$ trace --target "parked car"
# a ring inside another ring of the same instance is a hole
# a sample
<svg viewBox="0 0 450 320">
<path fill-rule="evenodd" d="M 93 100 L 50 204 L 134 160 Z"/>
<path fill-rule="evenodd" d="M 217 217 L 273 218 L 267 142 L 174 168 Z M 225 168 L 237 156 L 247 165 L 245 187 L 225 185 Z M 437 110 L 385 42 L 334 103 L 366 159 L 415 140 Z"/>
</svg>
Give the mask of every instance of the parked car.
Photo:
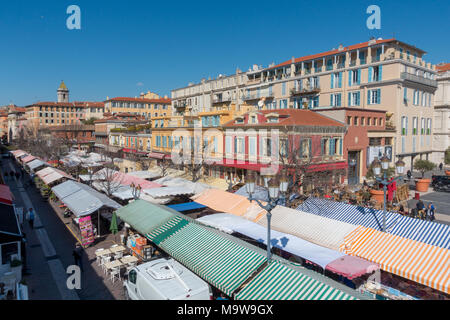
<svg viewBox="0 0 450 320">
<path fill-rule="evenodd" d="M 450 181 L 448 180 L 443 180 L 436 182 L 433 187 L 433 190 L 439 192 L 450 192 Z"/>
<path fill-rule="evenodd" d="M 213 296 L 211 288 L 207 283 L 192 272 L 173 259 L 169 258 L 159 258 L 152 261 L 137 266 L 130 270 L 124 282 L 124 291 L 126 300 L 212 300 Z"/>
<path fill-rule="evenodd" d="M 438 183 L 443 183 L 444 185 L 446 184 L 450 184 L 450 176 L 444 175 L 433 175 L 431 185 L 434 186 Z"/>
</svg>

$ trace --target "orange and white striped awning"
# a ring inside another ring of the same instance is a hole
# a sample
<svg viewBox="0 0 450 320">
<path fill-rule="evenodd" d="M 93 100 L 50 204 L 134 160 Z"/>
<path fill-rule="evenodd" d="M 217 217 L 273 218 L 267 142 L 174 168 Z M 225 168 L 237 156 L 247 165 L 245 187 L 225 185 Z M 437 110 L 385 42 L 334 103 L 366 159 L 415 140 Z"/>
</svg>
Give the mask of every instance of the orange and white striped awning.
<svg viewBox="0 0 450 320">
<path fill-rule="evenodd" d="M 360 226 L 346 236 L 340 250 L 348 254 L 356 256 L 380 264 L 382 270 L 389 272 L 449 294 L 450 293 L 449 254 L 449 250 L 444 248 L 438 247 L 368 228 Z"/>
</svg>

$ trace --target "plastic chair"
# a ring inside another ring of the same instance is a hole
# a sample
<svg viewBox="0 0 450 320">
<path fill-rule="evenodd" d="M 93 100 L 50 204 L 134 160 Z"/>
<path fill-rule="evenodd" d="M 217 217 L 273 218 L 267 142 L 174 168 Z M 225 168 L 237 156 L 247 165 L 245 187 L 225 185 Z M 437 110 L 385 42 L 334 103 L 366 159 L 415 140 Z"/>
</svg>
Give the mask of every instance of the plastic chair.
<svg viewBox="0 0 450 320">
<path fill-rule="evenodd" d="M 106 263 L 111 261 L 111 256 L 102 256 L 102 267 L 105 274 L 107 273 L 107 270 L 105 264 Z"/>
<path fill-rule="evenodd" d="M 117 260 L 122 258 L 123 256 L 123 252 L 118 252 L 114 255 L 114 259 Z"/>
<path fill-rule="evenodd" d="M 116 268 L 112 268 L 110 274 L 110 278 L 114 285 L 115 280 L 116 276 L 119 280 L 119 281 L 121 280 L 120 273 L 120 268 L 118 267 L 114 267 Z"/>
<path fill-rule="evenodd" d="M 96 259 L 97 265 L 101 265 L 102 263 L 102 257 L 100 256 L 96 256 Z M 95 254 L 96 253 L 106 250 L 104 248 L 100 248 L 100 249 L 95 250 Z"/>
</svg>

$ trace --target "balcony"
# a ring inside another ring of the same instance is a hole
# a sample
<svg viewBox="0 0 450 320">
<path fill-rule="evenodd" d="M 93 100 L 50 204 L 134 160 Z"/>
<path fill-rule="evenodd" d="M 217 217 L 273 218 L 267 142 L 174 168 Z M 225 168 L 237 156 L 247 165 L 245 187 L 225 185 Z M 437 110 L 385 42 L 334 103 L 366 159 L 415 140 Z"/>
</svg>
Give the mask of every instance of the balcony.
<svg viewBox="0 0 450 320">
<path fill-rule="evenodd" d="M 187 106 L 186 102 L 178 102 L 180 103 L 176 103 L 174 104 L 175 108 L 185 108 Z"/>
<path fill-rule="evenodd" d="M 248 94 L 243 97 L 243 100 L 247 101 L 252 100 L 258 100 L 262 98 L 273 98 L 273 93 L 263 93 L 259 94 Z"/>
<path fill-rule="evenodd" d="M 230 102 L 231 102 L 231 97 L 214 97 L 213 100 L 213 104 L 225 103 Z"/>
<path fill-rule="evenodd" d="M 429 86 L 432 87 L 437 88 L 437 82 L 436 80 L 428 79 L 425 78 L 417 75 L 405 72 L 402 72 L 401 75 L 401 79 L 403 79 L 403 80 L 416 83 Z"/>
<path fill-rule="evenodd" d="M 350 60 L 349 65 L 351 67 L 356 66 L 356 60 Z"/>
<path fill-rule="evenodd" d="M 294 88 L 290 90 L 291 96 L 296 96 L 309 95 L 316 94 L 320 93 L 321 90 L 319 86 L 310 86 L 310 87 L 299 89 L 301 88 Z"/>
</svg>

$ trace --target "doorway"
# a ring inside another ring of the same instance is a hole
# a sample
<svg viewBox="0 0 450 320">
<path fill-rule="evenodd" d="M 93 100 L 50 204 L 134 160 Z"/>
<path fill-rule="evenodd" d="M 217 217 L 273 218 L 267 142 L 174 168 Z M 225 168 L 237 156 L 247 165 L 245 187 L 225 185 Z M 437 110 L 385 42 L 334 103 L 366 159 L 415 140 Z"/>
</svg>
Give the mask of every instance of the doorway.
<svg viewBox="0 0 450 320">
<path fill-rule="evenodd" d="M 349 151 L 348 154 L 348 184 L 351 185 L 355 185 L 359 183 L 360 182 L 360 178 L 359 174 L 360 170 L 360 151 Z"/>
</svg>

